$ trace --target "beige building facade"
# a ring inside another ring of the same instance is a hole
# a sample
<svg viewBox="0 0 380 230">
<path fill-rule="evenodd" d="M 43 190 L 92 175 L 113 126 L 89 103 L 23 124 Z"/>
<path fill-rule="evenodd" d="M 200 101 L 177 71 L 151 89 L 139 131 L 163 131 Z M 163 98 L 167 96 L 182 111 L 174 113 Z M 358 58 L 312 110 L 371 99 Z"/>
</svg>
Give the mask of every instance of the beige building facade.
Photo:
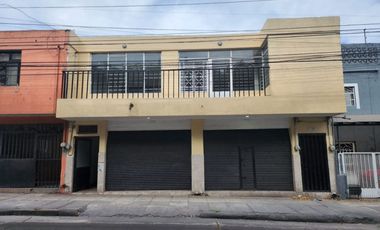
<svg viewBox="0 0 380 230">
<path fill-rule="evenodd" d="M 116 191 L 171 190 L 200 194 L 216 191 L 275 192 L 335 192 L 335 157 L 330 117 L 345 112 L 342 65 L 337 59 L 340 53 L 339 17 L 316 18 L 284 19 L 269 19 L 260 31 L 254 34 L 114 37 L 79 37 L 72 34 L 70 44 L 69 66 L 63 73 L 62 96 L 57 103 L 57 117 L 69 121 L 69 127 L 65 155 L 65 190 L 69 192 L 96 187 L 98 192 Z"/>
</svg>

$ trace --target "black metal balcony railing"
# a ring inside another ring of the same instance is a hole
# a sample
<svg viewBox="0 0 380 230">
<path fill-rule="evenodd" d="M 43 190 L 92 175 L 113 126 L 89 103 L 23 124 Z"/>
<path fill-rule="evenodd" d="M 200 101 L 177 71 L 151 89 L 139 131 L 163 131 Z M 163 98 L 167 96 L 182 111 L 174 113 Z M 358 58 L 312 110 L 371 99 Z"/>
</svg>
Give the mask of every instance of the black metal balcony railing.
<svg viewBox="0 0 380 230">
<path fill-rule="evenodd" d="M 75 99 L 117 98 L 203 98 L 226 97 L 266 96 L 269 83 L 269 72 L 267 67 L 251 67 L 247 68 L 216 68 L 212 69 L 204 68 L 159 70 L 113 71 L 92 71 L 88 70 L 66 71 L 63 72 L 62 93 L 62 98 Z"/>
</svg>

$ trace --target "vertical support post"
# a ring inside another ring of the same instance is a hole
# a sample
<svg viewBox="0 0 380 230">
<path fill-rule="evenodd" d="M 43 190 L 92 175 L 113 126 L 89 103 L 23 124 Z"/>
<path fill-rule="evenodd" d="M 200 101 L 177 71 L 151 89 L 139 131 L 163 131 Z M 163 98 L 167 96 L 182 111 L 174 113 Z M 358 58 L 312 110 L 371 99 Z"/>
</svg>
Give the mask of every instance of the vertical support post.
<svg viewBox="0 0 380 230">
<path fill-rule="evenodd" d="M 97 185 L 97 189 L 98 193 L 102 193 L 105 191 L 105 187 L 106 167 L 106 152 L 108 135 L 108 131 L 107 122 L 105 121 L 98 124 L 99 144 L 98 165 Z"/>
<path fill-rule="evenodd" d="M 291 118 L 289 128 L 290 126 L 289 132 L 291 143 L 292 162 L 293 170 L 293 177 L 294 191 L 298 192 L 302 192 L 303 190 L 302 174 L 301 163 L 300 151 L 296 150 L 296 146 L 300 145 L 299 144 L 298 141 L 297 122 L 297 118 Z"/>
<path fill-rule="evenodd" d="M 191 143 L 192 175 L 192 194 L 203 194 L 205 191 L 205 185 L 204 162 L 204 150 L 203 127 L 204 123 L 203 120 L 192 120 L 191 127 Z"/>
<path fill-rule="evenodd" d="M 75 150 L 74 141 L 74 136 L 76 135 L 76 131 L 73 123 L 69 123 L 68 126 L 67 140 L 67 144 L 72 147 L 65 153 L 66 159 L 66 161 L 64 175 L 64 184 L 62 185 L 64 193 L 65 192 L 72 192 L 73 190 L 74 170 L 74 154 Z"/>
<path fill-rule="evenodd" d="M 334 145 L 333 128 L 332 119 L 331 119 L 327 117 L 326 120 L 327 128 L 326 132 L 327 144 L 327 155 L 329 172 L 330 182 L 330 188 L 332 193 L 337 193 L 336 176 L 336 151 L 329 147 Z"/>
<path fill-rule="evenodd" d="M 372 153 L 372 158 L 373 170 L 372 170 L 375 182 L 375 188 L 378 189 L 379 189 L 379 181 L 377 173 L 377 169 L 378 169 L 376 161 L 376 153 Z"/>
</svg>

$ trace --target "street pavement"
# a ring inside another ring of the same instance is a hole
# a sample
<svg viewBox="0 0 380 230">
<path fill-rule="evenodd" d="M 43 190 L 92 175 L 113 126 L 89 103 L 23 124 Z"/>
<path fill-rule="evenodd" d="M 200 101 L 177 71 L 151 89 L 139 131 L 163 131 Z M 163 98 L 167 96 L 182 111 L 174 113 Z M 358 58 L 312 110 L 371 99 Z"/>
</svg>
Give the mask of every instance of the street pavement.
<svg viewBox="0 0 380 230">
<path fill-rule="evenodd" d="M 39 221 L 51 221 L 51 225 L 57 224 L 53 221 L 66 220 L 70 222 L 59 223 L 56 227 L 74 224 L 73 228 L 79 227 L 90 228 L 92 224 L 113 224 L 115 228 L 131 226 L 130 220 L 137 220 L 152 217 L 155 221 L 164 219 L 176 222 L 186 220 L 197 220 L 197 223 L 208 223 L 208 225 L 197 226 L 193 224 L 190 229 L 215 229 L 215 220 L 226 223 L 237 220 L 241 223 L 262 223 L 262 225 L 254 225 L 260 229 L 267 229 L 265 224 L 272 223 L 278 224 L 268 229 L 281 229 L 279 223 L 291 223 L 300 224 L 300 230 L 307 223 L 313 226 L 322 226 L 326 222 L 326 227 L 337 226 L 343 227 L 342 223 L 347 224 L 357 224 L 364 229 L 376 227 L 380 224 L 380 200 L 347 200 L 343 201 L 329 200 L 300 200 L 289 198 L 247 197 L 178 196 L 118 195 L 79 194 L 22 194 L 0 193 L 0 227 L 7 226 L 7 229 L 23 229 L 22 225 L 29 223 L 28 227 L 34 227 L 41 230 Z M 163 229 L 171 229 L 167 221 L 160 224 Z M 161 229 L 159 228 L 150 228 L 148 223 L 140 229 Z M 123 225 L 117 225 L 123 220 L 129 220 Z M 350 228 L 354 225 L 347 225 L 347 229 L 362 229 L 360 228 Z M 228 226 L 221 229 L 234 229 L 233 226 Z M 151 223 L 152 227 L 158 223 Z"/>
<path fill-rule="evenodd" d="M 330 230 L 334 229 L 345 230 L 378 230 L 380 226 L 365 224 L 350 224 L 328 223 L 287 222 L 275 221 L 249 220 L 230 220 L 190 218 L 162 218 L 152 217 L 136 218 L 114 217 L 88 218 L 90 217 L 40 217 L 14 216 L 5 220 L 4 217 L 0 217 L 0 230 L 12 230 L 27 229 L 31 230 L 64 229 L 68 229 L 73 230 L 78 229 L 82 230 L 113 229 L 153 230 L 233 230 L 258 229 L 262 230 L 273 229 L 283 230 L 291 229 L 296 230 L 307 229 Z"/>
</svg>

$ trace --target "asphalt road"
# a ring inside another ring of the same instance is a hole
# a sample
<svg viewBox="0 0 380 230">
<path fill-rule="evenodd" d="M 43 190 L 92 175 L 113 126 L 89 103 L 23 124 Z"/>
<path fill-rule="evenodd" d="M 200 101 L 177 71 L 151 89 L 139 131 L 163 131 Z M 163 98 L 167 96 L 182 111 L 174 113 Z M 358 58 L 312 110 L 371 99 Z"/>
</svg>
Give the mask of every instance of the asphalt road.
<svg viewBox="0 0 380 230">
<path fill-rule="evenodd" d="M 164 221 L 145 220 L 133 221 L 124 220 L 119 222 L 108 222 L 104 219 L 102 223 L 86 223 L 65 221 L 52 223 L 48 218 L 43 222 L 24 222 L 12 223 L 12 222 L 0 224 L 0 230 L 22 230 L 27 229 L 34 230 L 57 229 L 55 230 L 68 229 L 73 230 L 77 229 L 84 230 L 113 229 L 140 230 L 220 230 L 243 230 L 247 229 L 260 230 L 277 229 L 281 230 L 288 229 L 314 229 L 329 230 L 333 229 L 354 230 L 364 230 L 380 229 L 380 226 L 373 225 L 351 224 L 334 224 L 312 223 L 289 222 L 269 221 L 257 221 L 235 220 L 203 220 L 199 222 L 195 219 L 190 219 L 184 220 L 180 219 Z"/>
</svg>

